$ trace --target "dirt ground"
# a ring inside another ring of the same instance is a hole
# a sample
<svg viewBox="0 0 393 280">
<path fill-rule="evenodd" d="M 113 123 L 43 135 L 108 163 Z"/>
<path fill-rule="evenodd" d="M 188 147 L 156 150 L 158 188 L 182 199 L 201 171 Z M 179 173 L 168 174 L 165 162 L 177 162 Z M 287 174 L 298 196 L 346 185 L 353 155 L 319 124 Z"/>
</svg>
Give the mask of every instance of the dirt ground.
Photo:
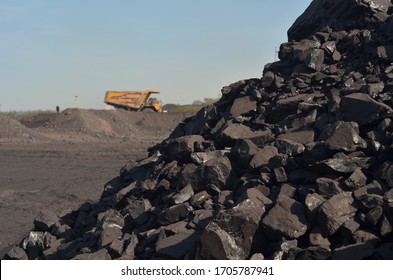
<svg viewBox="0 0 393 280">
<path fill-rule="evenodd" d="M 0 255 L 4 255 L 10 246 L 21 240 L 33 227 L 33 221 L 41 209 L 49 209 L 59 215 L 64 214 L 86 202 L 98 200 L 106 183 L 119 175 L 120 170 L 128 161 L 140 159 L 146 156 L 148 148 L 168 137 L 177 124 L 190 114 L 139 113 L 135 112 L 73 109 L 69 109 L 57 114 L 52 114 L 37 116 L 21 123 L 0 115 Z"/>
</svg>

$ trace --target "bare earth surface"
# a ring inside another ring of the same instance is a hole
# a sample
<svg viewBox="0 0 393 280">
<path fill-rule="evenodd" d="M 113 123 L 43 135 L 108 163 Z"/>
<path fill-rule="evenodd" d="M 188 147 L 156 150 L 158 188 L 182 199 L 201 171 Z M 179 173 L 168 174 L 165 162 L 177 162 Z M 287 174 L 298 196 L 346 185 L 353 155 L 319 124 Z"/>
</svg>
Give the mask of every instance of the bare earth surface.
<svg viewBox="0 0 393 280">
<path fill-rule="evenodd" d="M 4 254 L 10 246 L 19 241 L 33 228 L 33 221 L 41 209 L 49 209 L 59 215 L 64 214 L 88 201 L 98 201 L 106 183 L 119 175 L 120 170 L 128 161 L 144 158 L 147 154 L 147 149 L 167 138 L 176 125 L 190 114 L 184 114 L 136 113 L 138 112 L 68 109 L 58 114 L 51 114 L 33 118 L 21 124 L 0 114 L 0 255 Z"/>
</svg>

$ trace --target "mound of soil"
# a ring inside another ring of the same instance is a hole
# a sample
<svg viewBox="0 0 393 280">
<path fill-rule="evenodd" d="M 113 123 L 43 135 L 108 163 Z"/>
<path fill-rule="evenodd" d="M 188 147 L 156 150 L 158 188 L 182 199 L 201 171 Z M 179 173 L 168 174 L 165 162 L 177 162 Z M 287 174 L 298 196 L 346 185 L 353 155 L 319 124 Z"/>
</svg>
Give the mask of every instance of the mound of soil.
<svg viewBox="0 0 393 280">
<path fill-rule="evenodd" d="M 46 137 L 26 127 L 19 122 L 7 116 L 0 114 L 0 142 L 20 142 L 24 143 L 25 142 L 42 141 L 46 140 Z"/>
<path fill-rule="evenodd" d="M 66 139 L 81 140 L 85 141 L 120 140 L 124 141 L 135 140 L 143 141 L 147 139 L 154 141 L 160 139 L 168 137 L 175 126 L 191 114 L 185 113 L 167 113 L 141 112 L 132 112 L 121 110 L 97 110 L 75 109 L 67 109 L 58 114 L 50 114 L 26 120 L 23 123 L 27 126 L 33 128 L 38 132 L 52 139 L 57 139 L 61 138 Z"/>
</svg>

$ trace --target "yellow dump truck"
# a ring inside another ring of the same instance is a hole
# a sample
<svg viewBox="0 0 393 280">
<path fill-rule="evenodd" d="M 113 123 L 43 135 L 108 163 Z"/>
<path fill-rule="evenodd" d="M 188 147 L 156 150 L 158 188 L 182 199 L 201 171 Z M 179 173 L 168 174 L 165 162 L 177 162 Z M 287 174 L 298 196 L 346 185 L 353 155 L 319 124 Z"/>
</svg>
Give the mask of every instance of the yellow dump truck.
<svg viewBox="0 0 393 280">
<path fill-rule="evenodd" d="M 109 105 L 113 106 L 116 108 L 128 110 L 133 111 L 140 111 L 161 112 L 161 104 L 157 98 L 150 98 L 150 94 L 159 94 L 160 92 L 156 90 L 146 90 L 142 91 L 106 91 L 104 102 Z"/>
</svg>

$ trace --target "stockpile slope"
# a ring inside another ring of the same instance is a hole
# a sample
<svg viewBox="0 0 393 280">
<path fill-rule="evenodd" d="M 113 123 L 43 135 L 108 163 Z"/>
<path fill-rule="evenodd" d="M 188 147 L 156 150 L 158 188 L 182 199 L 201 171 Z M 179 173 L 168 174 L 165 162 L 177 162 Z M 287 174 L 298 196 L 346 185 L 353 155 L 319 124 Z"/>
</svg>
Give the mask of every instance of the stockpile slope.
<svg viewBox="0 0 393 280">
<path fill-rule="evenodd" d="M 180 122 L 186 117 L 190 115 L 186 113 L 173 113 L 133 112 L 122 110 L 103 110 L 81 109 L 74 108 L 65 110 L 57 114 L 53 114 L 23 121 L 26 125 L 41 133 L 53 138 L 57 138 L 62 137 L 68 139 L 87 141 L 107 141 L 119 140 L 127 141 L 132 140 L 144 141 L 148 140 L 153 142 L 167 138 L 173 129 Z"/>
<path fill-rule="evenodd" d="M 29 142 L 42 141 L 46 139 L 45 137 L 28 128 L 24 126 L 19 122 L 5 115 L 0 114 L 0 142 L 15 143 L 25 143 Z"/>
<path fill-rule="evenodd" d="M 280 61 L 265 66 L 263 78 L 240 81 L 223 88 L 221 100 L 205 108 L 178 126 L 168 139 L 151 149 L 149 157 L 138 162 L 131 162 L 122 169 L 118 179 L 107 185 L 98 204 L 88 204 L 62 218 L 45 211 L 35 221 L 35 230 L 7 255 L 11 258 L 146 259 L 393 259 L 393 177 L 392 136 L 393 42 L 389 35 L 393 30 L 390 1 L 357 1 L 353 0 L 333 1 L 315 0 L 288 32 L 290 42 L 282 44 L 279 53 Z"/>
</svg>

